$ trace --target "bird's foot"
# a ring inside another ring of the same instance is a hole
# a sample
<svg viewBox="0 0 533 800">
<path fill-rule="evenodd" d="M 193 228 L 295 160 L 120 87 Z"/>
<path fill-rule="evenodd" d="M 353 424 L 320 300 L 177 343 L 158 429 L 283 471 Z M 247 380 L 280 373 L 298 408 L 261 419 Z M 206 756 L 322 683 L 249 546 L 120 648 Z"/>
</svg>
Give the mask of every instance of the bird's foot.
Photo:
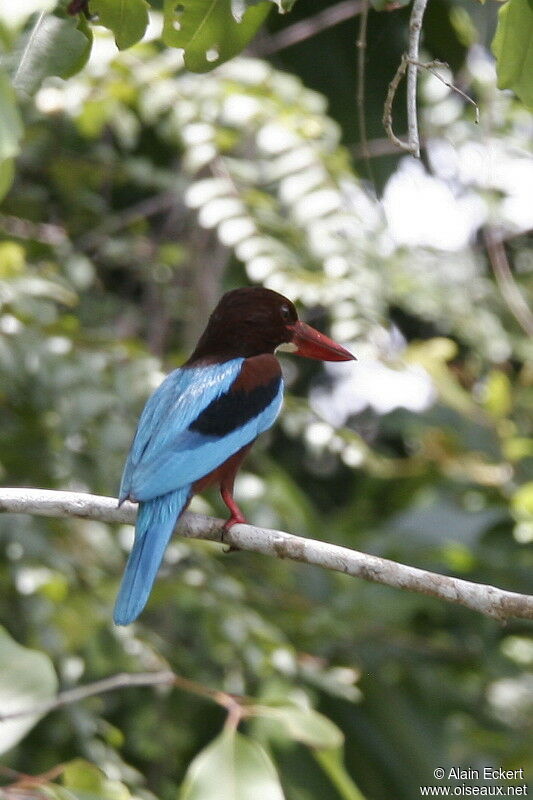
<svg viewBox="0 0 533 800">
<path fill-rule="evenodd" d="M 225 541 L 225 535 L 233 525 L 242 523 L 246 524 L 247 520 L 246 519 L 238 507 L 236 507 L 236 510 L 232 511 L 232 516 L 224 524 L 222 528 L 221 535 L 221 541 L 223 544 L 227 544 Z M 225 552 L 227 553 L 240 550 L 240 548 L 232 544 L 228 544 Z"/>
</svg>

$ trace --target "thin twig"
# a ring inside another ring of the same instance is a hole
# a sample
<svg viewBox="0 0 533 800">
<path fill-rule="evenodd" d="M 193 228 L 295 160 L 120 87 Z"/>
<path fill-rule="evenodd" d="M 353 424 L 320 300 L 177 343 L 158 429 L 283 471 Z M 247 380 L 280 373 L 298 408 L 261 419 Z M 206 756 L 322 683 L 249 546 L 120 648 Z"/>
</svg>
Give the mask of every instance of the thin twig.
<svg viewBox="0 0 533 800">
<path fill-rule="evenodd" d="M 0 791 L 9 797 L 32 797 L 31 792 L 52 781 L 56 780 L 62 773 L 66 767 L 66 763 L 60 763 L 43 773 L 32 775 L 15 770 L 4 765 L 0 765 L 0 773 L 4 776 L 12 779 L 11 783 L 4 785 Z"/>
<path fill-rule="evenodd" d="M 293 24 L 261 41 L 256 42 L 253 48 L 254 54 L 261 56 L 269 55 L 299 43 L 312 37 L 327 29 L 362 13 L 365 5 L 365 0 L 342 0 L 342 1 L 312 16 Z"/>
<path fill-rule="evenodd" d="M 223 534 L 224 543 L 234 548 L 302 562 L 396 588 L 419 593 L 462 605 L 470 609 L 500 620 L 511 618 L 533 619 L 533 597 L 420 569 L 332 544 L 245 524 L 237 524 Z M 136 505 L 126 502 L 118 509 L 116 499 L 85 494 L 35 489 L 0 489 L 0 512 L 25 513 L 56 517 L 80 517 L 110 522 L 135 523 Z M 223 521 L 202 515 L 186 512 L 179 521 L 175 531 L 182 536 L 221 542 Z"/>
<path fill-rule="evenodd" d="M 420 37 L 423 18 L 428 0 L 414 0 L 409 23 L 409 30 L 407 80 L 407 105 L 408 137 L 409 149 L 415 157 L 420 158 L 420 145 L 418 129 L 417 102 L 417 78 L 418 70 L 416 63 L 419 58 Z"/>
<path fill-rule="evenodd" d="M 229 714 L 235 714 L 235 708 L 243 709 L 240 699 L 233 695 L 217 690 L 212 689 L 175 673 L 170 670 L 133 673 L 119 673 L 89 684 L 60 692 L 53 699 L 7 713 L 0 713 L 0 723 L 10 720 L 30 716 L 40 716 L 68 705 L 108 692 L 126 688 L 148 686 L 172 686 L 208 699 L 213 701 L 227 709 Z M 242 709 L 240 713 L 241 718 L 246 712 Z"/>
<path fill-rule="evenodd" d="M 77 248 L 85 251 L 95 249 L 111 234 L 126 227 L 132 223 L 167 210 L 175 204 L 177 199 L 176 191 L 165 191 L 149 197 L 110 216 L 101 224 L 81 236 L 76 243 Z"/>
<path fill-rule="evenodd" d="M 497 282 L 502 295 L 509 309 L 525 333 L 533 337 L 533 314 L 515 281 L 511 270 L 502 238 L 492 228 L 484 228 L 483 235 L 488 256 Z"/>
<path fill-rule="evenodd" d="M 170 670 L 139 673 L 122 673 L 100 680 L 88 685 L 71 689 L 58 693 L 56 697 L 48 701 L 37 703 L 30 707 L 19 709 L 6 713 L 0 713 L 0 722 L 26 716 L 43 715 L 66 705 L 81 701 L 90 697 L 121 688 L 137 686 L 174 685 L 177 676 Z"/>
<path fill-rule="evenodd" d="M 448 64 L 439 60 L 433 60 L 429 62 L 421 62 L 417 60 L 412 60 L 409 55 L 404 54 L 396 73 L 388 88 L 388 92 L 384 106 L 383 123 L 389 139 L 395 146 L 407 151 L 418 157 L 420 153 L 420 141 L 416 119 L 416 107 L 414 125 L 410 127 L 409 140 L 406 142 L 400 139 L 394 134 L 392 126 L 392 107 L 398 87 L 406 71 L 412 67 L 416 70 L 422 69 L 427 70 L 451 90 L 455 92 L 475 108 L 475 123 L 479 124 L 479 108 L 477 103 L 468 95 L 456 86 L 448 81 L 436 70 L 440 68 L 449 68 Z M 408 92 L 408 121 L 412 122 L 411 113 L 412 109 L 409 105 L 410 101 Z M 410 134 L 414 131 L 416 135 L 416 148 L 413 150 L 413 141 Z"/>
<path fill-rule="evenodd" d="M 412 152 L 410 145 L 397 137 L 393 130 L 392 119 L 392 110 L 395 96 L 399 85 L 406 71 L 408 63 L 407 57 L 404 53 L 394 76 L 389 85 L 384 105 L 382 121 L 388 137 L 393 144 L 405 151 Z"/>
<path fill-rule="evenodd" d="M 436 59 L 429 62 L 420 62 L 418 61 L 410 62 L 420 69 L 424 69 L 428 71 L 443 83 L 448 88 L 458 94 L 469 103 L 474 106 L 475 112 L 475 123 L 479 125 L 479 108 L 477 103 L 471 97 L 456 86 L 448 81 L 435 70 L 442 68 L 449 69 L 449 65 L 445 62 Z"/>
<path fill-rule="evenodd" d="M 392 155 L 397 154 L 397 146 L 388 136 L 368 140 L 367 145 L 368 154 L 371 159 L 378 158 L 388 155 Z M 363 158 L 365 155 L 363 149 L 359 143 L 355 143 L 348 146 L 351 153 L 357 159 Z M 421 140 L 421 147 L 425 146 L 423 140 Z"/>
<path fill-rule="evenodd" d="M 418 158 L 420 157 L 420 142 L 418 128 L 417 103 L 417 81 L 420 39 L 423 18 L 428 0 L 414 0 L 410 16 L 408 46 L 407 52 L 403 55 L 399 66 L 394 77 L 389 86 L 384 107 L 383 124 L 390 139 L 394 144 Z M 407 112 L 408 138 L 407 142 L 402 141 L 394 134 L 392 126 L 392 108 L 395 95 L 400 82 L 404 75 L 407 69 Z"/>
<path fill-rule="evenodd" d="M 363 7 L 360 18 L 358 37 L 356 42 L 357 52 L 357 82 L 356 101 L 358 116 L 358 121 L 360 144 L 370 183 L 375 184 L 370 159 L 370 154 L 368 146 L 368 141 L 366 121 L 365 100 L 366 69 L 367 32 L 368 24 L 369 0 L 363 0 Z"/>
<path fill-rule="evenodd" d="M 55 224 L 45 223 L 35 223 L 29 220 L 12 215 L 6 215 L 0 214 L 0 227 L 4 232 L 13 237 L 25 240 L 34 240 L 46 245 L 57 246 L 68 243 L 68 237 L 64 228 Z"/>
</svg>

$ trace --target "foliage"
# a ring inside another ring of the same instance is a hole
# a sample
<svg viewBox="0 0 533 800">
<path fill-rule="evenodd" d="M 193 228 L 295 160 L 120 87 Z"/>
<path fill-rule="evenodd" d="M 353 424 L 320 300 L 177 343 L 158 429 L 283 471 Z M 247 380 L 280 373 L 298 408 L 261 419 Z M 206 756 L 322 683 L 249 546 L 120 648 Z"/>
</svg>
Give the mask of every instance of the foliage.
<svg viewBox="0 0 533 800">
<path fill-rule="evenodd" d="M 0 128 L 0 198 L 7 192 L 13 178 L 13 158 L 18 152 L 19 127 L 18 114 L 8 82 L 8 76 L 22 100 L 34 94 L 47 76 L 65 77 L 79 71 L 85 66 L 92 47 L 94 24 L 112 30 L 118 50 L 130 48 L 144 37 L 149 21 L 147 0 L 55 0 L 30 0 L 16 7 L 0 6 L 0 109 L 5 122 Z M 162 42 L 182 52 L 186 69 L 200 73 L 207 72 L 233 58 L 245 49 L 263 24 L 271 8 L 268 0 L 184 0 L 183 4 L 171 0 L 163 0 L 163 19 Z M 525 0 L 508 0 L 500 12 L 493 48 L 498 63 L 498 84 L 500 88 L 512 88 L 527 107 L 533 108 L 533 91 L 529 44 L 533 18 L 531 4 Z M 282 14 L 291 9 L 294 0 L 271 0 Z M 390 11 L 390 3 L 372 3 L 374 11 Z M 398 8 L 406 4 L 402 2 L 394 6 Z"/>
<path fill-rule="evenodd" d="M 240 53 L 256 33 L 270 9 L 267 2 L 258 3 L 241 12 L 236 20 L 231 0 L 187 0 L 176 7 L 174 0 L 166 0 L 163 34 L 163 39 L 166 45 L 183 49 L 185 66 L 191 71 L 201 73 L 209 71 Z"/>
<path fill-rule="evenodd" d="M 528 108 L 533 108 L 533 86 L 531 80 L 533 64 L 530 45 L 533 28 L 533 8 L 529 2 L 522 0 L 509 0 L 501 9 L 499 15 L 499 23 L 493 43 L 493 50 L 498 62 L 498 85 L 500 89 L 512 88 Z"/>
<path fill-rule="evenodd" d="M 51 661 L 45 654 L 27 649 L 17 644 L 4 630 L 0 630 L 0 696 L 4 715 L 24 707 L 35 706 L 54 697 L 57 689 L 57 681 Z M 41 714 L 35 713 L 27 718 L 7 720 L 0 723 L 0 752 L 4 753 L 12 748 L 40 718 Z"/>
<path fill-rule="evenodd" d="M 462 66 L 465 84 L 475 94 L 490 125 L 480 134 L 460 98 L 429 75 L 423 78 L 421 100 L 430 172 L 409 160 L 389 165 L 381 202 L 355 172 L 346 132 L 328 113 L 326 99 L 297 77 L 255 58 L 236 59 L 203 76 L 185 72 L 158 42 L 145 42 L 118 55 L 111 36 L 95 31 L 97 44 L 87 68 L 67 80 L 31 81 L 19 111 L 8 88 L 1 97 L 11 118 L 9 160 L 22 144 L 16 116 L 23 113 L 26 131 L 14 187 L 4 200 L 0 249 L 0 465 L 3 483 L 114 493 L 140 407 L 165 370 L 183 361 L 221 291 L 246 282 L 262 282 L 298 300 L 302 312 L 354 349 L 359 359 L 352 371 L 326 370 L 289 357 L 283 362 L 289 389 L 281 423 L 254 448 L 236 488 L 250 520 L 517 591 L 531 591 L 532 490 L 531 342 L 512 315 L 480 245 L 484 229 L 495 228 L 506 241 L 517 291 L 531 298 L 531 207 L 528 192 L 533 122 L 515 98 L 499 93 L 480 43 L 472 40 Z M 23 772 L 5 792 L 20 792 L 28 773 L 39 776 L 32 790 L 54 797 L 203 797 L 235 780 L 258 797 L 255 780 L 291 800 L 411 797 L 444 765 L 523 767 L 531 777 L 531 626 L 514 621 L 506 627 L 436 601 L 245 553 L 226 554 L 210 543 L 174 541 L 143 619 L 125 630 L 111 626 L 111 608 L 132 531 L 83 520 L 0 517 L 2 596 L 0 658 L 41 658 L 41 676 L 53 669 L 63 689 L 118 673 L 169 668 L 211 691 L 244 696 L 240 733 L 224 706 L 175 687 L 128 688 L 67 706 L 42 719 L 4 756 L 7 767 Z M 68 18 L 64 10 L 29 22 L 35 36 L 49 30 L 89 41 L 87 22 Z M 46 36 L 39 65 L 58 55 L 63 41 Z M 221 515 L 220 501 L 214 494 L 195 500 L 195 508 Z M 300 74 L 312 75 L 315 59 L 301 58 Z M 214 760 L 220 784 L 204 779 Z M 331 83 L 331 106 L 338 104 L 340 85 Z M 14 679 L 2 668 L 0 690 Z M 73 51 L 64 48 L 66 77 Z M 52 677 L 40 698 L 55 691 Z"/>
<path fill-rule="evenodd" d="M 148 3 L 144 0 L 131 0 L 127 3 L 123 2 L 113 2 L 113 0 L 91 0 L 91 12 L 97 15 L 98 22 L 113 32 L 118 50 L 126 49 L 137 43 L 143 37 L 149 21 L 148 12 Z"/>
</svg>

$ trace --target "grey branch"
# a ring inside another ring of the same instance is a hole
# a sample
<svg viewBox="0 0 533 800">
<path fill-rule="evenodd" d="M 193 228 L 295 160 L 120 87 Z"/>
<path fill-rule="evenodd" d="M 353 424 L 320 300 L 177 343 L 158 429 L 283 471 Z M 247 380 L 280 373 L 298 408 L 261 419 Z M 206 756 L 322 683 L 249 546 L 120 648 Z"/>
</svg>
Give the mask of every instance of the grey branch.
<svg viewBox="0 0 533 800">
<path fill-rule="evenodd" d="M 409 152 L 415 157 L 420 158 L 420 143 L 418 129 L 417 102 L 417 81 L 419 62 L 420 36 L 427 0 L 414 0 L 410 17 L 409 28 L 409 36 L 407 52 L 403 56 L 394 78 L 390 83 L 384 107 L 383 122 L 387 134 L 392 142 L 400 148 Z M 394 134 L 392 126 L 392 108 L 395 95 L 399 85 L 407 70 L 407 110 L 408 138 L 407 142 L 401 140 Z"/>
<path fill-rule="evenodd" d="M 414 0 L 409 25 L 408 60 L 407 75 L 407 102 L 408 136 L 409 148 L 415 157 L 420 157 L 420 146 L 418 129 L 417 106 L 417 84 L 418 68 L 416 63 L 419 59 L 420 36 L 423 18 L 428 0 Z"/>
<path fill-rule="evenodd" d="M 461 605 L 500 620 L 511 618 L 533 619 L 533 597 L 420 569 L 318 540 L 308 539 L 280 531 L 265 529 L 246 524 L 236 524 L 222 535 L 223 520 L 187 512 L 178 521 L 176 533 L 182 536 L 220 542 L 238 549 L 306 563 L 385 585 L 430 596 Z M 11 513 L 25 513 L 55 517 L 74 517 L 91 519 L 111 523 L 134 524 L 137 506 L 126 501 L 119 509 L 115 498 L 80 493 L 33 489 L 0 488 L 0 511 Z"/>
<path fill-rule="evenodd" d="M 404 54 L 393 78 L 389 85 L 384 106 L 382 122 L 388 137 L 395 146 L 412 153 L 412 151 L 409 143 L 404 141 L 397 137 L 393 130 L 392 113 L 394 99 L 401 81 L 406 71 L 408 62 L 407 56 Z"/>
</svg>

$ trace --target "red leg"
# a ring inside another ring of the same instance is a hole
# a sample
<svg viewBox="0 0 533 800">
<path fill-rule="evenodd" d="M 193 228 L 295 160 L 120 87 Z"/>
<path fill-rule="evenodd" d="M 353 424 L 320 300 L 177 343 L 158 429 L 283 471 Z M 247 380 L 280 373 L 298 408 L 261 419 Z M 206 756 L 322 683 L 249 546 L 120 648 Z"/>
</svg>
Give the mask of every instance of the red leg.
<svg viewBox="0 0 533 800">
<path fill-rule="evenodd" d="M 222 498 L 231 513 L 231 517 L 224 525 L 224 530 L 228 530 L 234 524 L 247 522 L 244 515 L 239 507 L 233 497 L 233 488 L 236 474 L 243 460 L 253 443 L 251 442 L 236 453 L 220 466 L 207 475 L 197 481 L 193 487 L 193 493 L 197 493 L 202 491 L 209 486 L 219 484 Z"/>
<path fill-rule="evenodd" d="M 228 467 L 223 476 L 220 485 L 221 497 L 231 513 L 231 517 L 224 525 L 224 530 L 228 530 L 233 525 L 239 523 L 247 523 L 243 513 L 236 502 L 233 496 L 233 490 L 236 473 L 249 448 L 247 446 L 237 453 L 228 463 Z"/>
<path fill-rule="evenodd" d="M 246 523 L 245 516 L 237 504 L 233 496 L 233 490 L 235 478 L 237 472 L 252 443 L 250 443 L 228 460 L 223 473 L 221 477 L 220 486 L 221 497 L 231 513 L 231 517 L 224 525 L 224 530 L 228 530 L 233 525 L 239 523 Z"/>
<path fill-rule="evenodd" d="M 231 517 L 224 524 L 224 530 L 228 530 L 233 525 L 239 523 L 247 523 L 243 513 L 237 504 L 233 497 L 233 487 L 227 488 L 221 486 L 221 495 L 224 502 L 231 512 Z"/>
</svg>

